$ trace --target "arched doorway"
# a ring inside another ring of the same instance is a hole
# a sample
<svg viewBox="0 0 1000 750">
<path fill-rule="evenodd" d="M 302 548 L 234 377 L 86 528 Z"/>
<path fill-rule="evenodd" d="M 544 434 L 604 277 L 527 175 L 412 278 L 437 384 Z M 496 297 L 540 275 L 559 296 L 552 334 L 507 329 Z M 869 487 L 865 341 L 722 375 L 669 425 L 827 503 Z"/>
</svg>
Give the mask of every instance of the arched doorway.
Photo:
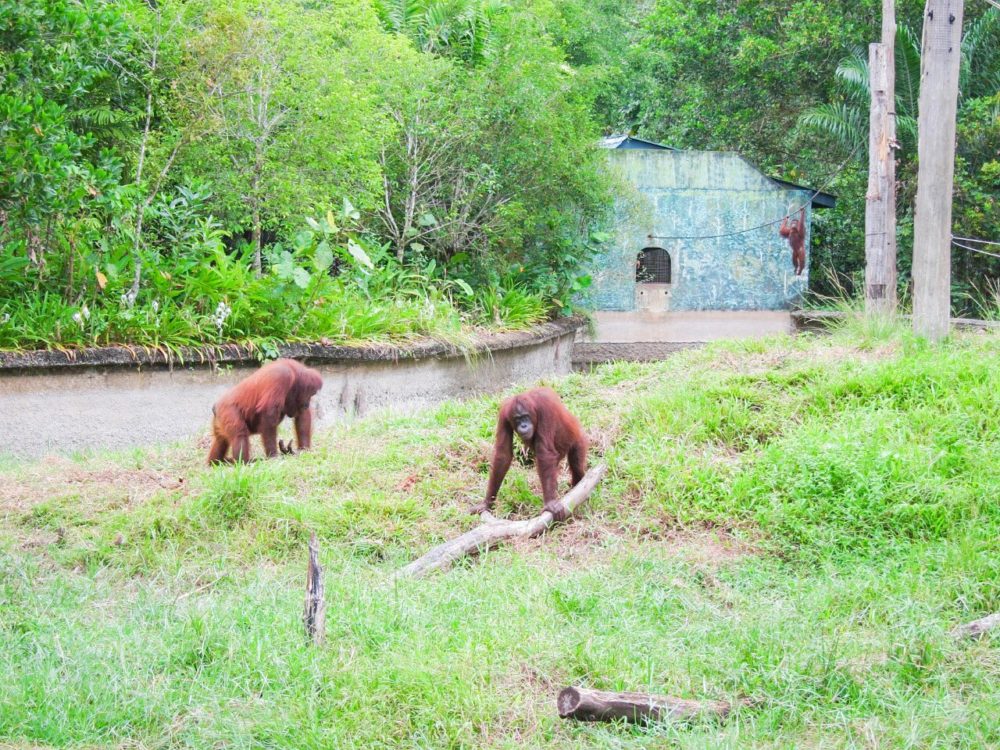
<svg viewBox="0 0 1000 750">
<path fill-rule="evenodd" d="M 671 260 L 670 255 L 665 249 L 658 247 L 646 247 L 638 254 L 636 265 L 636 283 L 671 284 Z"/>
<path fill-rule="evenodd" d="M 635 278 L 636 282 L 635 305 L 637 310 L 666 311 L 668 307 L 672 278 L 672 265 L 670 253 L 663 248 L 653 246 L 643 248 L 636 257 Z"/>
</svg>

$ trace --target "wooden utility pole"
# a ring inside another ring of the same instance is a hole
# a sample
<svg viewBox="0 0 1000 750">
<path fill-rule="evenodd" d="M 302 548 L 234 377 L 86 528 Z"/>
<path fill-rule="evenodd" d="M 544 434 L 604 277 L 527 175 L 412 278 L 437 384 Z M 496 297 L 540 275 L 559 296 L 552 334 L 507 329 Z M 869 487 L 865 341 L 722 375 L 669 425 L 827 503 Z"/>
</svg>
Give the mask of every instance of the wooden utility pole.
<svg viewBox="0 0 1000 750">
<path fill-rule="evenodd" d="M 867 314 L 892 314 L 896 308 L 897 271 L 896 266 L 896 193 L 894 148 L 896 144 L 895 101 L 895 74 L 894 51 L 895 23 L 894 0 L 883 0 L 881 43 L 874 43 L 869 46 L 869 81 L 871 96 L 869 140 L 869 179 L 866 200 L 866 257 L 865 308 Z"/>
<path fill-rule="evenodd" d="M 963 0 L 926 0 L 921 55 L 921 72 L 918 121 L 918 183 L 915 208 L 913 266 L 913 328 L 916 334 L 938 341 L 948 334 L 950 309 L 950 246 L 957 103 L 963 15 Z"/>
</svg>

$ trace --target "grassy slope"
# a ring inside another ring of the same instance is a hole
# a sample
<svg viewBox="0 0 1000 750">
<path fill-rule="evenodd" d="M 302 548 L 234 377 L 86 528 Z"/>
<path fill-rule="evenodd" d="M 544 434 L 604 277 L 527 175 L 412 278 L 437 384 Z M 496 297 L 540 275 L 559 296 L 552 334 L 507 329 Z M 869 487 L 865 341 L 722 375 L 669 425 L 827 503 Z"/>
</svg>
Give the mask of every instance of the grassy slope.
<svg viewBox="0 0 1000 750">
<path fill-rule="evenodd" d="M 996 337 L 968 336 L 935 351 L 894 333 L 874 339 L 858 331 L 840 336 L 718 346 L 658 364 L 610 366 L 554 384 L 590 429 L 612 472 L 581 516 L 546 539 L 525 542 L 426 581 L 386 584 L 387 574 L 437 541 L 475 523 L 463 511 L 483 490 L 496 399 L 444 407 L 412 418 L 374 418 L 321 434 L 314 453 L 239 469 L 203 469 L 197 446 L 104 457 L 7 465 L 0 475 L 0 742 L 61 746 L 408 747 L 1000 747 L 1000 656 L 996 639 L 955 645 L 948 628 L 1000 608 L 1000 344 Z M 760 697 L 764 703 L 725 722 L 640 728 L 562 723 L 553 712 L 556 690 L 568 683 L 709 698 Z M 300 629 L 305 537 L 311 528 L 321 533 L 327 576 L 329 647 L 307 648 Z M 537 483 L 530 470 L 515 467 L 502 491 L 500 512 L 527 515 L 538 511 Z"/>
</svg>

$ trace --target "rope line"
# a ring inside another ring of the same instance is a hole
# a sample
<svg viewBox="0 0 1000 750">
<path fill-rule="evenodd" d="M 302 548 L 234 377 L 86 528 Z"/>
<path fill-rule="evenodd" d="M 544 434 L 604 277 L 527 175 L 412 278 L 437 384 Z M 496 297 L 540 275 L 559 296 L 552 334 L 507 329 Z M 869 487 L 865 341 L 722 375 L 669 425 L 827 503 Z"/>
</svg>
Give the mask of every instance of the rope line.
<svg viewBox="0 0 1000 750">
<path fill-rule="evenodd" d="M 1000 246 L 1000 242 L 992 241 L 988 240 L 956 236 L 952 234 L 952 239 L 959 240 L 981 244 Z"/>
<path fill-rule="evenodd" d="M 862 141 L 857 144 L 848 156 L 828 178 L 820 188 L 816 189 L 804 203 L 778 219 L 740 230 L 720 234 L 689 236 L 677 236 L 647 235 L 650 239 L 667 240 L 702 240 L 722 238 L 739 235 L 777 224 L 789 218 L 811 204 L 815 197 L 826 189 L 851 161 L 864 142 Z"/>
<path fill-rule="evenodd" d="M 953 238 L 951 244 L 962 249 L 997 258 L 1000 258 L 1000 254 L 986 251 L 984 250 L 967 245 L 958 242 Z"/>
</svg>

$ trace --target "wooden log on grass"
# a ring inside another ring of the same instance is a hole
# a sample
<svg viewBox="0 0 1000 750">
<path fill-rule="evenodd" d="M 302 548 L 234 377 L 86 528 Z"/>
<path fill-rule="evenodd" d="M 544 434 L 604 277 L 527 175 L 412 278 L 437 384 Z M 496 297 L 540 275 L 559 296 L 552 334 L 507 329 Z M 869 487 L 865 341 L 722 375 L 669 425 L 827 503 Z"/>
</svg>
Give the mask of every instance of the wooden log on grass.
<svg viewBox="0 0 1000 750">
<path fill-rule="evenodd" d="M 953 636 L 957 638 L 978 638 L 995 627 L 1000 625 L 1000 611 L 957 627 L 952 632 Z"/>
<path fill-rule="evenodd" d="M 704 701 L 684 699 L 667 696 L 632 692 L 611 692 L 594 690 L 578 687 L 566 687 L 558 694 L 557 705 L 559 717 L 584 721 L 612 721 L 622 719 L 634 723 L 667 719 L 676 720 L 687 720 L 706 716 L 727 717 L 734 705 L 726 701 Z M 741 701 L 736 705 L 749 705 L 750 701 Z"/>
<path fill-rule="evenodd" d="M 306 634 L 314 645 L 321 646 L 325 640 L 325 588 L 322 576 L 322 569 L 318 561 L 318 540 L 314 531 L 310 537 L 308 545 L 309 556 L 308 563 L 304 614 L 303 617 Z"/>
<path fill-rule="evenodd" d="M 488 512 L 481 514 L 483 523 L 470 531 L 433 549 L 397 572 L 394 577 L 420 577 L 434 570 L 445 568 L 465 555 L 486 550 L 505 540 L 518 537 L 529 538 L 541 534 L 553 525 L 554 519 L 551 513 L 543 511 L 540 515 L 530 520 L 512 521 L 498 519 Z M 570 515 L 588 499 L 606 471 L 606 464 L 599 464 L 590 469 L 581 480 L 560 501 Z"/>
</svg>

